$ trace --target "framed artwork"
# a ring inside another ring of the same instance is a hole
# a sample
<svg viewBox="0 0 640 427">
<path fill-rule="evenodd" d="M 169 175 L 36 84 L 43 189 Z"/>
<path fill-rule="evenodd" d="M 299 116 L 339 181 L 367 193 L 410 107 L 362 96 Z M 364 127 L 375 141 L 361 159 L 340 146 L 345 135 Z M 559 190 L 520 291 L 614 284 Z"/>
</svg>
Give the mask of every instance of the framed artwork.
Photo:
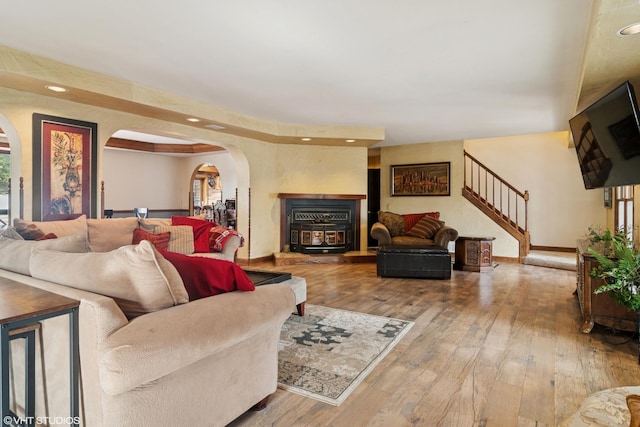
<svg viewBox="0 0 640 427">
<path fill-rule="evenodd" d="M 97 218 L 97 124 L 88 122 L 34 113 L 33 118 L 33 221 L 47 221 L 69 219 L 85 214 L 90 218 Z"/>
<path fill-rule="evenodd" d="M 438 163 L 430 163 L 399 165 L 391 165 L 391 196 L 450 196 L 450 162 L 442 162 Z"/>
</svg>

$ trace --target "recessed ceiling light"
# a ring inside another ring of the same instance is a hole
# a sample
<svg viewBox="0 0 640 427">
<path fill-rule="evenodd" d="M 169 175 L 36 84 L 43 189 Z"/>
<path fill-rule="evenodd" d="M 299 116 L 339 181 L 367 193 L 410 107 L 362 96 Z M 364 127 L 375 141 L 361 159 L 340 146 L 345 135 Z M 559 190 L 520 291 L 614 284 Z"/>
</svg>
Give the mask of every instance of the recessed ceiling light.
<svg viewBox="0 0 640 427">
<path fill-rule="evenodd" d="M 302 141 L 311 141 L 312 139 L 313 138 L 304 137 L 306 138 L 301 138 Z"/>
<path fill-rule="evenodd" d="M 198 122 L 200 122 L 200 119 L 195 118 L 191 117 L 186 119 L 188 120 L 187 121 L 195 123 Z"/>
<path fill-rule="evenodd" d="M 618 31 L 618 35 L 623 36 L 635 35 L 640 33 L 640 22 L 636 22 L 638 23 L 631 24 L 625 27 L 624 27 Z"/>
<path fill-rule="evenodd" d="M 67 92 L 67 89 L 63 87 L 51 85 L 48 85 L 44 87 L 52 91 L 61 93 L 63 92 Z"/>
<path fill-rule="evenodd" d="M 205 126 L 205 127 L 213 130 L 221 130 L 225 129 L 225 127 L 220 125 L 214 124 L 210 124 Z"/>
<path fill-rule="evenodd" d="M 346 139 L 345 141 L 349 143 L 352 143 L 356 141 L 355 139 Z"/>
</svg>

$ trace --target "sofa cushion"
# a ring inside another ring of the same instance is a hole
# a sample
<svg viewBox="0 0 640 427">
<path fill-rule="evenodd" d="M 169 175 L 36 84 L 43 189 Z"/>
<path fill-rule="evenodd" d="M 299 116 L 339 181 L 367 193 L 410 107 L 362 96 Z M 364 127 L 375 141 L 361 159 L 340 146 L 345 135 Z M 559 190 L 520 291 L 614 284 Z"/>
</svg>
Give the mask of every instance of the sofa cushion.
<svg viewBox="0 0 640 427">
<path fill-rule="evenodd" d="M 209 236 L 210 230 L 217 224 L 196 218 L 180 216 L 172 216 L 171 221 L 171 225 L 187 225 L 192 227 L 194 239 L 194 252 L 199 253 L 205 253 L 210 251 L 209 244 Z"/>
<path fill-rule="evenodd" d="M 431 217 L 432 216 L 425 215 L 406 233 L 408 236 L 417 237 L 425 239 L 432 239 L 438 230 L 444 226 L 444 223 Z"/>
<path fill-rule="evenodd" d="M 190 301 L 206 297 L 236 290 L 251 291 L 255 290 L 255 286 L 248 277 L 246 273 L 236 264 L 229 261 L 211 258 L 198 257 L 184 255 L 171 252 L 160 252 L 164 257 L 173 264 L 178 271 L 183 281 L 188 293 Z"/>
<path fill-rule="evenodd" d="M 83 253 L 87 251 L 86 236 L 83 234 L 78 234 L 74 236 L 67 236 L 55 239 L 37 241 L 29 240 L 17 240 L 0 237 L 0 268 L 14 272 L 26 275 L 30 274 L 29 264 L 33 248 L 54 250 L 62 252 Z"/>
<path fill-rule="evenodd" d="M 87 219 L 88 238 L 89 250 L 93 252 L 108 252 L 123 246 L 130 245 L 132 241 L 133 232 L 138 226 L 138 221 L 136 217 L 129 217 L 125 218 L 89 219 Z"/>
<path fill-rule="evenodd" d="M 403 235 L 405 232 L 405 221 L 403 216 L 392 212 L 378 211 L 378 221 L 387 227 L 391 236 L 393 237 Z"/>
<path fill-rule="evenodd" d="M 167 251 L 188 255 L 194 253 L 194 243 L 193 230 L 191 226 L 184 225 L 182 226 L 160 225 L 155 228 L 154 233 L 160 234 L 161 233 L 170 232 L 170 238 L 168 244 Z"/>
<path fill-rule="evenodd" d="M 131 244 L 139 244 L 142 240 L 146 240 L 153 244 L 156 249 L 160 251 L 166 251 L 167 249 L 171 234 L 170 232 L 166 232 L 155 234 L 144 230 L 140 228 L 136 228 L 133 232 L 133 236 Z"/>
<path fill-rule="evenodd" d="M 439 219 L 440 213 L 438 212 L 422 212 L 424 213 L 404 214 L 403 215 L 405 222 L 405 233 L 409 231 L 420 219 L 426 215 L 428 215 L 435 219 Z"/>
<path fill-rule="evenodd" d="M 109 252 L 92 252 L 81 254 L 75 254 L 46 250 L 33 250 L 29 268 L 33 277 L 107 296 L 112 297 L 129 319 L 146 313 L 160 310 L 176 305 L 188 302 L 188 295 L 179 274 L 172 264 L 162 257 L 150 242 L 142 240 L 139 245 L 128 245 Z"/>
<path fill-rule="evenodd" d="M 70 236 L 80 234 L 87 235 L 87 216 L 83 214 L 74 219 L 57 221 L 29 221 L 18 218 L 14 218 L 14 227 L 19 228 L 24 228 L 29 224 L 34 224 L 46 234 L 53 233 L 59 237 Z"/>
</svg>

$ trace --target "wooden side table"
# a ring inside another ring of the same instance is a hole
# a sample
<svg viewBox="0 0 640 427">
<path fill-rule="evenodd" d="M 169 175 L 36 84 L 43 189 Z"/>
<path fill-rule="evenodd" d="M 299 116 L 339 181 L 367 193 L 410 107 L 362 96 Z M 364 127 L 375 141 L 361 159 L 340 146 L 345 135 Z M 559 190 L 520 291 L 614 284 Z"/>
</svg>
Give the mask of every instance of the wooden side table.
<svg viewBox="0 0 640 427">
<path fill-rule="evenodd" d="M 79 357 L 78 318 L 79 301 L 8 279 L 0 277 L 0 381 L 1 385 L 0 400 L 0 414 L 2 418 L 0 426 L 10 426 L 16 424 L 13 420 L 23 420 L 27 426 L 35 425 L 35 331 L 39 326 L 39 321 L 69 313 L 70 353 L 70 413 L 73 426 L 79 426 L 79 389 L 78 385 L 79 371 Z M 12 339 L 26 339 L 25 352 L 25 372 L 26 376 L 25 395 L 25 417 L 19 417 L 10 410 L 9 346 Z M 64 414 L 53 414 L 60 417 Z"/>
<path fill-rule="evenodd" d="M 493 267 L 492 256 L 492 241 L 496 239 L 493 237 L 466 237 L 462 236 L 457 238 L 455 245 L 455 260 L 453 268 L 459 270 L 481 272 L 491 271 Z"/>
</svg>

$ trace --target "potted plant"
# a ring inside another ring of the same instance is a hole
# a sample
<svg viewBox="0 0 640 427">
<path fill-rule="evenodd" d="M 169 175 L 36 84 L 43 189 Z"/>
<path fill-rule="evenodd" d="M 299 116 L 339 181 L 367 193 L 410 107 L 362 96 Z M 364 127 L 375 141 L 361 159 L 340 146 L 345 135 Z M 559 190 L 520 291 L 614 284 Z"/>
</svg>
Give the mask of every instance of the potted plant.
<svg viewBox="0 0 640 427">
<path fill-rule="evenodd" d="M 613 234 L 608 230 L 601 232 L 590 228 L 589 238 L 592 243 L 596 243 L 599 251 L 592 247 L 586 251 L 598 261 L 598 266 L 589 272 L 590 276 L 601 279 L 606 283 L 593 291 L 597 294 L 609 292 L 616 302 L 634 311 L 640 315 L 640 252 L 629 239 L 626 233 L 621 230 Z"/>
</svg>

